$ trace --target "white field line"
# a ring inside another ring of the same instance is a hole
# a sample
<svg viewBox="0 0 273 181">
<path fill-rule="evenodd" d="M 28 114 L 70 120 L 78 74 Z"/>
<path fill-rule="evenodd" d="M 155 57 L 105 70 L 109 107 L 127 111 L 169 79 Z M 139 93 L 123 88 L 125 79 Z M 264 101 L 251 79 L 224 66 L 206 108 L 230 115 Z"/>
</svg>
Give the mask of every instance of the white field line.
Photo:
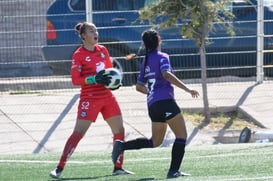
<svg viewBox="0 0 273 181">
<path fill-rule="evenodd" d="M 204 181 L 241 181 L 254 180 L 252 181 L 261 180 L 272 180 L 273 178 L 273 176 L 263 176 L 265 177 L 261 176 L 262 177 L 256 176 L 258 177 L 253 177 L 237 178 L 223 179 L 219 179 L 203 180 Z"/>
<path fill-rule="evenodd" d="M 58 163 L 58 160 L 54 161 L 40 160 L 0 160 L 0 163 L 39 163 L 37 164 L 44 163 Z M 89 164 L 102 163 L 106 163 L 110 162 L 110 160 L 108 161 L 103 160 L 101 161 L 68 161 L 70 165 L 71 163 L 74 164 Z"/>
<path fill-rule="evenodd" d="M 239 156 L 248 156 L 255 155 L 258 153 L 253 153 L 249 152 L 251 153 L 235 153 L 221 154 L 211 155 L 193 156 L 186 156 L 185 159 L 191 159 L 210 158 L 232 157 Z M 0 159 L 0 163 L 57 163 L 58 161 L 59 160 L 54 161 L 44 160 L 18 160 L 4 159 Z M 152 157 L 154 158 L 146 158 L 130 159 L 126 159 L 126 162 L 138 162 L 147 161 L 164 160 L 168 160 L 171 158 L 169 157 L 156 157 L 158 158 Z M 109 160 L 101 160 L 83 161 L 69 160 L 69 163 L 80 164 L 98 164 L 111 162 L 110 158 Z M 272 155 L 272 153 L 270 152 L 266 152 L 262 154 L 265 155 Z"/>
</svg>

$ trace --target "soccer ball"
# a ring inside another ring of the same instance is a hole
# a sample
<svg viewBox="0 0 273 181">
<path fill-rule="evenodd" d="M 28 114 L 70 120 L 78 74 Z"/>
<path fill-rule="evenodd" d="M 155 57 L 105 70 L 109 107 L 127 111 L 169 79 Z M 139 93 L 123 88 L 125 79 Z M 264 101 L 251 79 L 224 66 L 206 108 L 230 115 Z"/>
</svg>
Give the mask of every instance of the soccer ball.
<svg viewBox="0 0 273 181">
<path fill-rule="evenodd" d="M 110 75 L 111 77 L 111 81 L 108 86 L 105 86 L 105 87 L 110 89 L 114 89 L 120 86 L 122 81 L 122 75 L 120 71 L 114 68 L 107 68 L 106 70 L 105 68 L 105 73 Z"/>
</svg>

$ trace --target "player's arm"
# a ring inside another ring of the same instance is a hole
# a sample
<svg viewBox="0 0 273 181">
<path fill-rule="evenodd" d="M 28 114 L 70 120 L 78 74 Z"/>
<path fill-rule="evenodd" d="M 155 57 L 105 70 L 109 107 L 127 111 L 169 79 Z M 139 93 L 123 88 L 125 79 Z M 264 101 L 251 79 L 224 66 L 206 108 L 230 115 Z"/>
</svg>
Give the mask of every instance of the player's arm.
<svg viewBox="0 0 273 181">
<path fill-rule="evenodd" d="M 81 64 L 79 59 L 77 59 L 77 56 L 73 55 L 72 61 L 71 74 L 72 81 L 73 85 L 80 85 L 80 86 L 88 84 L 95 84 L 100 83 L 98 84 L 108 85 L 110 82 L 111 77 L 107 76 L 109 75 L 105 73 L 105 70 L 103 70 L 99 72 L 95 75 L 89 76 L 83 76 L 81 72 L 82 70 Z"/>
<path fill-rule="evenodd" d="M 172 73 L 170 71 L 166 70 L 167 71 L 163 71 L 162 74 L 165 80 L 166 80 L 176 86 L 184 90 L 192 95 L 192 97 L 196 98 L 197 96 L 198 98 L 199 94 L 197 91 L 190 89 L 181 81 Z"/>
<path fill-rule="evenodd" d="M 80 85 L 80 86 L 85 84 L 85 77 L 82 76 L 81 73 L 82 66 L 79 59 L 78 59 L 76 55 L 73 55 L 72 59 L 71 74 L 72 84 L 75 85 Z"/>
</svg>

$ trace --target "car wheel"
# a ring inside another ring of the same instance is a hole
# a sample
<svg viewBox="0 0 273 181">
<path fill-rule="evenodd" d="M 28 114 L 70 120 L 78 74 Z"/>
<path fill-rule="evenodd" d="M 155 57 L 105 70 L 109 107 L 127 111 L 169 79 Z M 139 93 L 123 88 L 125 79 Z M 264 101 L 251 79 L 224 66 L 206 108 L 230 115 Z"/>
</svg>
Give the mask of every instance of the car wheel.
<svg viewBox="0 0 273 181">
<path fill-rule="evenodd" d="M 239 139 L 239 143 L 245 143 L 249 142 L 251 135 L 251 130 L 247 127 L 245 127 L 241 132 Z"/>
</svg>

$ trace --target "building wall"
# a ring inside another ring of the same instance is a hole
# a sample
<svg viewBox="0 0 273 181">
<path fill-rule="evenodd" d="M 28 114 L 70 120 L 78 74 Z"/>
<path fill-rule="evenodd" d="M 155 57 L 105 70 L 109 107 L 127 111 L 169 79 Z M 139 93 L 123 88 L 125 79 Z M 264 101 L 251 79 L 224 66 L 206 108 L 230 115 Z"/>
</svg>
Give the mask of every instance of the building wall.
<svg viewBox="0 0 273 181">
<path fill-rule="evenodd" d="M 41 50 L 41 46 L 45 44 L 46 39 L 45 35 L 46 27 L 46 23 L 45 19 L 46 11 L 48 7 L 52 0 L 0 0 L 0 66 L 0 77 L 5 77 L 6 74 L 17 75 L 14 71 L 21 72 L 25 72 L 24 68 L 31 69 L 32 65 L 25 63 L 27 62 L 31 62 L 35 63 L 34 67 L 38 68 L 41 66 L 46 68 L 46 65 L 44 65 Z M 36 72 L 42 71 L 49 71 L 47 70 L 37 70 Z M 30 74 L 35 72 L 30 71 Z M 23 69 L 18 69 L 20 67 Z"/>
</svg>

